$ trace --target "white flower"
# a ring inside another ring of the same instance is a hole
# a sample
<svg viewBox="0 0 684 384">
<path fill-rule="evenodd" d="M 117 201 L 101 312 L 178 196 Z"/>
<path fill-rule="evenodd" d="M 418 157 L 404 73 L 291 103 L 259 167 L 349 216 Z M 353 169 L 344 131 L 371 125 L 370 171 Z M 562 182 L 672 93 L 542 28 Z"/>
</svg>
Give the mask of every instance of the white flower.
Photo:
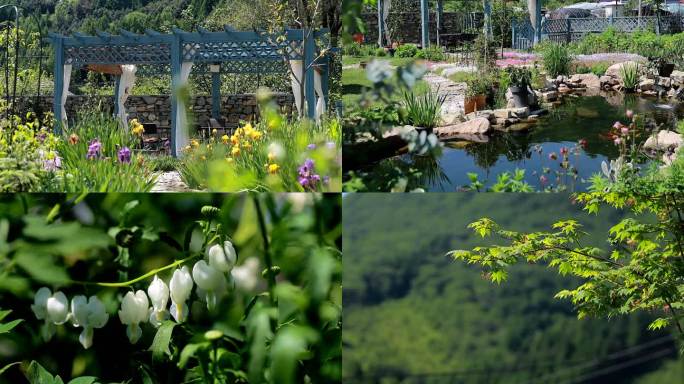
<svg viewBox="0 0 684 384">
<path fill-rule="evenodd" d="M 50 320 L 48 316 L 47 307 L 47 303 L 48 299 L 52 296 L 51 290 L 45 287 L 41 287 L 36 293 L 34 299 L 34 303 L 31 308 L 35 315 L 38 320 L 44 320 L 44 324 L 41 328 L 41 334 L 43 338 L 46 342 L 50 340 L 53 335 L 55 331 L 55 326 Z"/>
<path fill-rule="evenodd" d="M 236 266 L 231 272 L 236 288 L 237 288 L 243 291 L 250 292 L 256 288 L 258 282 L 259 264 L 259 260 L 255 257 L 248 257 L 241 266 Z"/>
<path fill-rule="evenodd" d="M 47 316 L 51 322 L 57 325 L 63 324 L 68 320 L 69 310 L 69 303 L 67 298 L 63 292 L 58 291 L 48 298 L 46 303 L 47 309 Z"/>
<path fill-rule="evenodd" d="M 194 280 L 201 292 L 197 292 L 199 296 L 204 298 L 207 304 L 208 309 L 212 310 L 216 305 L 218 296 L 222 294 L 226 287 L 226 280 L 224 275 L 220 271 L 209 265 L 204 260 L 200 260 L 193 267 L 192 275 Z"/>
<path fill-rule="evenodd" d="M 181 269 L 177 269 L 173 275 L 169 285 L 170 289 L 170 295 L 172 302 L 170 310 L 171 314 L 177 322 L 183 322 L 187 317 L 189 310 L 187 305 L 185 302 L 189 299 L 193 285 L 193 281 L 187 266 L 185 266 Z"/>
<path fill-rule="evenodd" d="M 158 327 L 162 321 L 168 319 L 169 314 L 166 308 L 169 297 L 169 289 L 165 282 L 155 275 L 153 281 L 148 288 L 147 292 L 153 307 L 150 309 L 150 322 L 153 326 Z"/>
<path fill-rule="evenodd" d="M 138 290 L 135 294 L 130 291 L 126 294 L 122 302 L 119 317 L 122 323 L 127 325 L 127 335 L 131 343 L 135 344 L 138 341 L 142 334 L 139 324 L 147 321 L 149 304 L 147 296 L 144 291 Z"/>
<path fill-rule="evenodd" d="M 108 320 L 108 315 L 105 310 L 103 303 L 95 296 L 91 296 L 88 300 L 84 295 L 78 295 L 73 298 L 71 302 L 71 321 L 75 327 L 83 327 L 84 329 L 80 335 L 79 340 L 83 347 L 87 349 L 92 345 L 93 341 L 94 329 L 104 327 Z"/>
<path fill-rule="evenodd" d="M 225 273 L 230 271 L 234 266 L 237 260 L 237 255 L 235 249 L 230 241 L 225 241 L 222 248 L 218 243 L 208 248 L 207 253 L 210 266 L 219 271 Z"/>
</svg>

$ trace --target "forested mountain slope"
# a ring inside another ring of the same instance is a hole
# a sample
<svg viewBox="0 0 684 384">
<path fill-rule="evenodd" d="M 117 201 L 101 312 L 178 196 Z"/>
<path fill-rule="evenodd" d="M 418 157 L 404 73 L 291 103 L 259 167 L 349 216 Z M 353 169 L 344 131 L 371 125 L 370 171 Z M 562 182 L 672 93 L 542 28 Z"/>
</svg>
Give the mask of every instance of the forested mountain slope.
<svg viewBox="0 0 684 384">
<path fill-rule="evenodd" d="M 578 216 L 589 234 L 588 242 L 599 245 L 605 243 L 607 228 L 620 218 L 620 213 L 607 211 L 597 217 L 583 214 L 562 195 L 487 194 L 375 195 L 346 195 L 344 205 L 344 374 L 350 382 L 378 382 L 378 378 L 393 378 L 387 383 L 562 383 L 586 377 L 588 383 L 633 383 L 636 378 L 659 369 L 661 358 L 592 378 L 600 369 L 609 370 L 635 357 L 659 356 L 676 357 L 670 334 L 646 331 L 649 316 L 632 316 L 609 321 L 598 319 L 577 320 L 570 303 L 552 298 L 557 291 L 575 282 L 541 266 L 521 266 L 513 270 L 507 281 L 498 287 L 483 279 L 478 269 L 451 260 L 444 255 L 450 249 L 466 249 L 484 243 L 466 228 L 466 224 L 486 215 L 506 227 L 521 231 L 545 230 L 556 220 Z M 681 374 L 681 365 L 672 364 L 639 383 L 678 382 L 661 380 Z"/>
</svg>

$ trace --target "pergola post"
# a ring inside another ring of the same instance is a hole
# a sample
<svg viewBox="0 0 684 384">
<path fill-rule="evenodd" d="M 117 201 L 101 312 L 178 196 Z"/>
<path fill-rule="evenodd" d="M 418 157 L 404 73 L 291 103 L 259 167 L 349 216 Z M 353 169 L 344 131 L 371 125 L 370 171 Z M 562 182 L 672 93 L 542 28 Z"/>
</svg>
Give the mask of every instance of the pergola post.
<svg viewBox="0 0 684 384">
<path fill-rule="evenodd" d="M 541 0 L 534 0 L 536 1 L 536 5 L 535 32 L 535 39 L 537 44 L 542 42 L 542 32 L 541 27 L 542 23 L 541 16 Z"/>
<path fill-rule="evenodd" d="M 429 46 L 429 13 L 428 0 L 421 0 L 421 43 L 423 50 Z"/>
<path fill-rule="evenodd" d="M 171 59 L 171 75 L 172 79 L 171 90 L 171 145 L 170 147 L 172 156 L 177 157 L 178 153 L 176 146 L 177 132 L 181 127 L 178 126 L 178 113 L 180 108 L 182 107 L 179 99 L 181 68 L 181 42 L 180 35 L 174 32 L 172 43 L 170 47 Z"/>
<path fill-rule="evenodd" d="M 315 48 L 316 50 L 314 35 L 314 31 L 309 29 L 305 29 L 303 38 L 304 50 L 304 63 L 303 67 L 305 74 L 305 94 L 307 115 L 309 119 L 314 120 L 316 112 L 316 97 L 314 81 L 315 81 L 314 74 Z"/>
<path fill-rule="evenodd" d="M 59 135 L 62 131 L 62 98 L 64 83 L 64 37 L 58 36 L 53 38 L 55 54 L 54 67 L 54 83 L 53 110 L 55 122 L 54 128 L 55 134 Z"/>
<path fill-rule="evenodd" d="M 441 30 L 441 26 L 443 11 L 443 0 L 437 0 L 436 24 L 436 40 L 437 46 L 441 46 L 440 36 Z"/>
<path fill-rule="evenodd" d="M 121 75 L 116 75 L 115 77 L 114 100 L 114 116 L 119 116 L 119 111 L 120 113 L 118 106 L 119 104 L 118 99 L 120 96 L 120 90 L 119 90 L 121 82 Z"/>
<path fill-rule="evenodd" d="M 378 45 L 381 49 L 384 45 L 384 33 L 383 26 L 384 28 L 383 22 L 384 18 L 383 11 L 383 0 L 377 0 L 377 4 L 378 26 Z"/>
<path fill-rule="evenodd" d="M 216 119 L 220 119 L 221 96 L 220 91 L 221 85 L 220 68 L 219 64 L 215 64 L 210 66 L 210 70 L 212 79 L 212 118 Z"/>
</svg>

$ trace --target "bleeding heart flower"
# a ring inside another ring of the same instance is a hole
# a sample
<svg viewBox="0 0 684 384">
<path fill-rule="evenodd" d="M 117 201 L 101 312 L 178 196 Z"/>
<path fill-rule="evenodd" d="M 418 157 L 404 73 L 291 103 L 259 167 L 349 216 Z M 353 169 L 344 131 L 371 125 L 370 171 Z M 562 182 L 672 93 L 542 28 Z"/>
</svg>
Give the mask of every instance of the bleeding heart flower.
<svg viewBox="0 0 684 384">
<path fill-rule="evenodd" d="M 88 299 L 82 295 L 78 295 L 73 298 L 71 302 L 71 312 L 72 316 L 71 321 L 75 327 L 83 327 L 84 329 L 79 337 L 79 341 L 86 350 L 93 344 L 94 329 L 104 327 L 108 320 L 109 315 L 106 313 L 104 305 L 96 296 L 92 296 Z"/>
<path fill-rule="evenodd" d="M 149 304 L 147 296 L 144 291 L 138 290 L 135 294 L 130 291 L 125 295 L 121 305 L 121 309 L 118 313 L 120 319 L 123 324 L 127 325 L 127 335 L 131 343 L 135 344 L 143 334 L 139 324 L 147 321 L 148 317 Z"/>
<path fill-rule="evenodd" d="M 169 289 L 165 282 L 155 275 L 155 276 L 147 291 L 149 297 L 152 304 L 152 307 L 150 311 L 150 322 L 154 327 L 159 327 L 163 321 L 169 318 L 169 313 L 166 308 L 169 297 Z"/>
<path fill-rule="evenodd" d="M 170 310 L 171 314 L 178 323 L 183 322 L 187 318 L 189 310 L 187 304 L 185 303 L 189 298 L 194 284 L 189 270 L 186 265 L 175 271 L 169 284 L 170 292 L 172 303 Z"/>
</svg>

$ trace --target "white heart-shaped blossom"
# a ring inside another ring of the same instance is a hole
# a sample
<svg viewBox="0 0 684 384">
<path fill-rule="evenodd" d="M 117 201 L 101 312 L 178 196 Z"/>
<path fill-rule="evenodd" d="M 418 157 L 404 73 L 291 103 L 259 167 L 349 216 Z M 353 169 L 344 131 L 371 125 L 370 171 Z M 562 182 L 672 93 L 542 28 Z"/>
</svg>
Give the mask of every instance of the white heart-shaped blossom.
<svg viewBox="0 0 684 384">
<path fill-rule="evenodd" d="M 250 257 L 245 260 L 243 264 L 232 269 L 231 275 L 237 289 L 247 292 L 251 292 L 257 287 L 259 272 L 259 260 L 255 257 Z"/>
<path fill-rule="evenodd" d="M 172 302 L 170 310 L 171 314 L 177 322 L 183 322 L 187 318 L 189 310 L 187 304 L 185 303 L 189 298 L 194 284 L 189 270 L 186 265 L 179 269 L 175 270 L 169 284 L 170 295 Z"/>
<path fill-rule="evenodd" d="M 139 326 L 139 324 L 147 321 L 148 315 L 149 304 L 147 296 L 144 291 L 139 290 L 134 293 L 130 291 L 125 295 L 121 305 L 121 309 L 118 313 L 122 323 L 127 325 L 127 335 L 131 343 L 136 343 L 142 335 L 142 331 Z"/>
<path fill-rule="evenodd" d="M 218 243 L 208 248 L 207 253 L 210 266 L 221 272 L 229 272 L 234 266 L 237 260 L 237 255 L 235 249 L 230 241 L 225 241 L 222 248 Z"/>
<path fill-rule="evenodd" d="M 52 296 L 51 290 L 46 287 L 41 287 L 36 293 L 34 297 L 34 304 L 30 305 L 32 310 L 36 316 L 37 319 L 42 320 L 47 318 L 47 303 L 48 299 Z"/>
<path fill-rule="evenodd" d="M 204 260 L 200 260 L 193 266 L 193 277 L 198 287 L 198 294 L 207 304 L 208 309 L 213 310 L 217 303 L 218 299 L 226 290 L 227 285 L 225 276 L 220 271 L 209 265 Z"/>
<path fill-rule="evenodd" d="M 63 292 L 58 291 L 48 298 L 46 302 L 47 312 L 47 318 L 52 322 L 57 325 L 63 324 L 67 321 L 69 313 L 69 303 L 67 298 Z"/>
<path fill-rule="evenodd" d="M 169 297 L 169 289 L 165 282 L 155 275 L 155 276 L 147 291 L 149 297 L 152 304 L 152 308 L 150 312 L 150 323 L 156 327 L 158 327 L 162 322 L 168 318 L 168 312 L 166 309 Z"/>
<path fill-rule="evenodd" d="M 73 298 L 71 302 L 71 321 L 75 327 L 83 327 L 84 329 L 80 335 L 79 340 L 83 347 L 87 349 L 92 345 L 93 341 L 94 329 L 105 327 L 109 316 L 106 312 L 104 305 L 96 296 L 92 296 L 88 299 L 82 295 L 78 295 Z"/>
</svg>

